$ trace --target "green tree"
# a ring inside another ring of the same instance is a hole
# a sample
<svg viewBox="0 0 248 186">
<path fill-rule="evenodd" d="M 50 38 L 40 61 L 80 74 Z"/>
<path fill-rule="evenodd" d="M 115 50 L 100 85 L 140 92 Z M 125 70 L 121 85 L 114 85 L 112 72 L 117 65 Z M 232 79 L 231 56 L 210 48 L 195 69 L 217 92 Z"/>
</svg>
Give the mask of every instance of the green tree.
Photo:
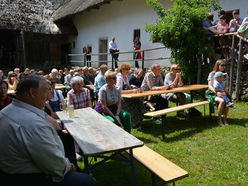
<svg viewBox="0 0 248 186">
<path fill-rule="evenodd" d="M 146 24 L 145 30 L 150 33 L 150 39 L 154 41 L 154 40 L 158 40 L 163 43 L 165 47 L 171 49 L 171 57 L 170 59 L 171 63 L 181 64 L 180 65 L 182 69 L 182 75 L 185 79 L 187 77 L 190 81 L 196 78 L 198 66 L 202 64 L 201 61 L 202 55 L 210 56 L 210 45 L 208 41 L 209 39 L 206 34 L 202 26 L 203 21 L 211 10 L 215 10 L 220 9 L 218 0 L 172 0 L 173 4 L 170 8 L 166 9 L 156 0 L 147 0 L 147 4 L 152 7 L 158 16 L 156 22 L 153 24 Z"/>
</svg>

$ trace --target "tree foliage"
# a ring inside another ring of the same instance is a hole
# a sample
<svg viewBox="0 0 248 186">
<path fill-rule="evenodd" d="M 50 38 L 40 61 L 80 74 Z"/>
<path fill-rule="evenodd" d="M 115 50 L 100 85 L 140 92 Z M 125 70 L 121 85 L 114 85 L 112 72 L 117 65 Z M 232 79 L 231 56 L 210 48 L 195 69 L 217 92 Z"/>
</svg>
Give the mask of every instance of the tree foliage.
<svg viewBox="0 0 248 186">
<path fill-rule="evenodd" d="M 203 55 L 210 55 L 210 46 L 205 32 L 202 26 L 202 23 L 210 11 L 220 9 L 218 0 L 172 0 L 173 4 L 170 8 L 166 9 L 156 0 L 147 0 L 147 4 L 152 7 L 158 16 L 156 22 L 153 24 L 147 24 L 145 28 L 150 34 L 150 39 L 154 41 L 157 40 L 164 44 L 165 47 L 171 49 L 171 57 L 170 59 L 171 63 L 176 63 L 181 65 L 182 71 L 183 76 L 191 79 L 195 78 L 197 73 L 197 63 L 199 58 Z"/>
</svg>

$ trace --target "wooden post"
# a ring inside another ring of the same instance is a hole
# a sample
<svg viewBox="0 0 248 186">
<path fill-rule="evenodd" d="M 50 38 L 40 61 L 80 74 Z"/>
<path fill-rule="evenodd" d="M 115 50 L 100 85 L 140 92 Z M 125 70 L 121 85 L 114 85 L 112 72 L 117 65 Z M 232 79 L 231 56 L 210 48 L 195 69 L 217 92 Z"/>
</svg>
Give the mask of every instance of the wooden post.
<svg viewBox="0 0 248 186">
<path fill-rule="evenodd" d="M 112 57 L 112 70 L 114 70 L 114 61 L 113 54 L 111 55 Z"/>
<path fill-rule="evenodd" d="M 65 63 L 68 68 L 68 60 L 69 56 L 70 55 L 66 54 Z"/>
<path fill-rule="evenodd" d="M 234 62 L 235 48 L 234 44 L 235 46 L 235 37 L 236 37 L 233 33 L 232 38 L 232 55 L 231 60 L 230 73 L 229 88 L 229 94 L 232 95 L 233 78 L 233 74 Z"/>
<path fill-rule="evenodd" d="M 84 63 L 84 66 L 86 66 L 86 56 L 88 55 L 83 55 L 84 61 L 83 59 Z"/>
<path fill-rule="evenodd" d="M 236 84 L 235 90 L 236 92 L 236 100 L 239 101 L 240 99 L 239 97 L 240 85 L 241 65 L 242 48 L 243 46 L 243 41 L 240 37 L 239 48 L 238 60 L 237 69 Z"/>
<path fill-rule="evenodd" d="M 20 33 L 21 33 L 22 42 L 23 52 L 23 67 L 26 68 L 26 53 L 25 40 L 25 33 L 22 29 Z"/>
<path fill-rule="evenodd" d="M 201 76 L 201 68 L 202 62 L 200 58 L 199 57 L 195 58 L 197 59 L 198 68 L 197 73 L 197 84 L 200 84 Z"/>
<path fill-rule="evenodd" d="M 144 51 L 142 51 L 142 70 L 144 70 Z"/>
</svg>

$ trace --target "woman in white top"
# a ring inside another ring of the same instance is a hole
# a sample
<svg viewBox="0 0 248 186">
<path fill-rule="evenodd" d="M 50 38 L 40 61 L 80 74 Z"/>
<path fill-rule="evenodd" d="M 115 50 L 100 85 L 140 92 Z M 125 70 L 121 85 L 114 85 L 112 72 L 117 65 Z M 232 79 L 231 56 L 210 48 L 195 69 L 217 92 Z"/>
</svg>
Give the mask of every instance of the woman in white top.
<svg viewBox="0 0 248 186">
<path fill-rule="evenodd" d="M 142 122 L 143 118 L 144 108 L 143 99 L 141 98 L 131 98 L 133 99 L 127 98 L 123 98 L 122 105 L 123 109 L 131 114 L 131 123 L 133 128 L 135 128 L 139 126 Z M 116 86 L 120 89 L 122 94 L 135 93 L 139 90 L 135 89 L 131 89 L 131 85 L 130 87 L 128 76 L 130 72 L 131 67 L 130 64 L 126 63 L 124 63 L 120 65 L 118 69 L 117 80 Z"/>
<path fill-rule="evenodd" d="M 227 117 L 229 108 L 226 105 L 223 99 L 219 97 L 216 96 L 216 94 L 215 90 L 213 86 L 214 78 L 215 73 L 219 71 L 223 72 L 227 72 L 225 71 L 226 63 L 221 59 L 220 59 L 216 61 L 216 62 L 212 72 L 211 71 L 208 77 L 208 84 L 209 90 L 207 90 L 206 95 L 211 104 L 213 97 L 214 99 L 214 101 L 218 103 L 218 118 L 217 122 L 219 126 L 228 125 L 230 124 L 227 121 Z M 227 76 L 225 83 L 225 92 L 228 93 L 229 86 L 228 85 L 228 78 Z M 207 94 L 208 91 L 208 96 Z M 222 117 L 223 114 L 223 119 Z"/>
</svg>

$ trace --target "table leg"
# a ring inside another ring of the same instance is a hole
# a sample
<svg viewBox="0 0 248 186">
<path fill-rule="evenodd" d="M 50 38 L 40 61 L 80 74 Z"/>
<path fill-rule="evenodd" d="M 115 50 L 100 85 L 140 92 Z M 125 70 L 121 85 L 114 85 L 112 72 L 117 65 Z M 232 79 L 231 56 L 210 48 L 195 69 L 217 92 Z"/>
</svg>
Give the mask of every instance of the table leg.
<svg viewBox="0 0 248 186">
<path fill-rule="evenodd" d="M 134 171 L 133 158 L 133 150 L 131 149 L 129 150 L 130 158 L 130 162 L 131 170 L 132 182 L 132 186 L 133 186 L 137 185 L 135 183 L 135 175 Z"/>
<path fill-rule="evenodd" d="M 165 125 L 166 119 L 166 115 L 161 116 L 162 118 L 162 137 L 164 141 L 165 138 Z"/>
<path fill-rule="evenodd" d="M 85 173 L 89 174 L 90 173 L 88 161 L 88 156 L 84 156 L 84 163 L 85 169 Z"/>
<path fill-rule="evenodd" d="M 190 91 L 191 99 L 191 103 L 193 103 L 193 91 Z"/>
</svg>

